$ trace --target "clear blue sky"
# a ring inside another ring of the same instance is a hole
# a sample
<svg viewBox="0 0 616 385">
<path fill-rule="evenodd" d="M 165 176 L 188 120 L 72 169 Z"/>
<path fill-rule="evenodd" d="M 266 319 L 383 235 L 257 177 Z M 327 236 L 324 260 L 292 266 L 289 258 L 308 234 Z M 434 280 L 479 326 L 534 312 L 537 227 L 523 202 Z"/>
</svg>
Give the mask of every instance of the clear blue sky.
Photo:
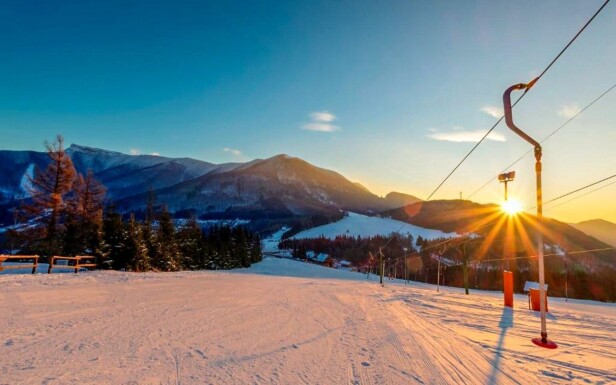
<svg viewBox="0 0 616 385">
<path fill-rule="evenodd" d="M 283 152 L 336 171 L 382 195 L 394 189 L 425 198 L 474 144 L 450 140 L 471 140 L 493 124 L 502 104 L 502 93 L 509 85 L 533 79 L 604 1 L 367 1 L 216 2 L 196 1 L 3 1 L 0 6 L 0 148 L 42 150 L 42 142 L 61 132 L 68 142 L 119 151 L 201 159 L 217 163 L 264 158 Z M 519 105 L 515 112 L 518 124 L 539 140 L 616 82 L 616 4 L 610 4 Z M 616 173 L 616 91 L 612 92 L 545 144 L 545 199 Z M 456 198 L 470 194 L 531 147 L 499 125 L 493 139 L 483 144 L 434 198 Z M 599 217 L 616 222 L 616 185 L 545 213 L 570 222 Z M 510 189 L 532 207 L 534 183 L 532 160 L 529 156 L 515 168 L 519 176 Z M 472 198 L 484 202 L 500 200 L 503 188 L 496 181 Z"/>
</svg>

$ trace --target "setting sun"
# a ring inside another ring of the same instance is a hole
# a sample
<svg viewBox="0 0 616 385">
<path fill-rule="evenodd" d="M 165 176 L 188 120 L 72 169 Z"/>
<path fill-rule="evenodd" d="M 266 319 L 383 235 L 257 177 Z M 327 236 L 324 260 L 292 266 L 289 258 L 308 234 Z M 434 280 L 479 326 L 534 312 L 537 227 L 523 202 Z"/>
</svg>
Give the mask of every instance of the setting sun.
<svg viewBox="0 0 616 385">
<path fill-rule="evenodd" d="M 501 207 L 503 211 L 510 215 L 514 215 L 521 211 L 522 207 L 521 202 L 515 199 L 509 199 L 501 204 Z"/>
</svg>

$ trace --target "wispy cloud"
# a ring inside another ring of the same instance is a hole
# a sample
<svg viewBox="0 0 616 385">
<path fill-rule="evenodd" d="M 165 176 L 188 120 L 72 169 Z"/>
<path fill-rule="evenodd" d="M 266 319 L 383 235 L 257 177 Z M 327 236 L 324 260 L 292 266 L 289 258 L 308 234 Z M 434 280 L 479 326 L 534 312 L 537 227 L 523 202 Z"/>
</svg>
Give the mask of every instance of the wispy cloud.
<svg viewBox="0 0 616 385">
<path fill-rule="evenodd" d="M 337 119 L 335 115 L 327 111 L 319 111 L 308 114 L 311 120 L 312 121 L 301 126 L 302 129 L 307 130 L 321 132 L 332 132 L 340 130 L 340 127 L 331 123 Z"/>
<path fill-rule="evenodd" d="M 331 113 L 327 111 L 322 111 L 320 112 L 314 112 L 310 114 L 310 116 L 313 121 L 328 122 L 332 122 L 336 120 L 336 116 Z"/>
<path fill-rule="evenodd" d="M 580 108 L 577 104 L 573 103 L 571 104 L 566 104 L 562 106 L 561 107 L 557 112 L 559 116 L 566 118 L 571 118 L 573 117 L 580 112 Z"/>
<path fill-rule="evenodd" d="M 433 132 L 427 136 L 432 139 L 441 141 L 460 142 L 479 142 L 484 135 L 486 134 L 487 130 L 464 130 L 459 128 L 454 130 L 446 132 Z M 505 136 L 499 133 L 491 132 L 485 139 L 502 142 L 506 141 Z"/>
<path fill-rule="evenodd" d="M 502 108 L 494 106 L 485 106 L 481 108 L 481 111 L 495 118 L 500 118 L 502 117 L 504 113 Z"/>
<path fill-rule="evenodd" d="M 224 147 L 223 150 L 225 152 L 231 153 L 233 155 L 238 157 L 243 156 L 242 152 L 240 150 L 234 149 L 228 147 Z"/>
<path fill-rule="evenodd" d="M 131 148 L 129 151 L 130 154 L 133 155 L 139 155 L 141 153 L 139 149 L 135 148 Z"/>
<path fill-rule="evenodd" d="M 155 156 L 160 156 L 160 153 L 156 152 L 154 152 L 150 155 Z"/>
</svg>

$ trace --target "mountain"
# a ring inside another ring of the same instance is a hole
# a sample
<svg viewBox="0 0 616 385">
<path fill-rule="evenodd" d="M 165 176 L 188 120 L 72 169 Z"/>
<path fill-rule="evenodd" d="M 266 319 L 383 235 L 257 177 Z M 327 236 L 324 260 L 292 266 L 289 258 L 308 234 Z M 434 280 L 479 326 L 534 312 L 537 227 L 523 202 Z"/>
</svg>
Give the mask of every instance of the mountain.
<svg viewBox="0 0 616 385">
<path fill-rule="evenodd" d="M 365 213 L 376 212 L 390 207 L 385 200 L 375 195 L 333 171 L 317 167 L 301 159 L 284 155 L 279 155 L 266 159 L 253 161 L 235 167 L 227 171 L 216 170 L 196 178 L 156 191 L 157 199 L 166 203 L 171 211 L 193 210 L 205 216 L 224 217 L 286 217 L 336 213 L 342 210 L 350 210 Z M 118 201 L 118 207 L 124 210 L 134 210 L 143 205 L 146 198 L 143 193 Z"/>
<path fill-rule="evenodd" d="M 28 175 L 32 176 L 34 172 L 35 167 L 44 168 L 48 164 L 49 159 L 46 153 L 31 151 L 9 151 L 5 150 L 0 152 L 0 204 L 6 204 L 11 201 L 23 198 L 26 194 L 26 186 L 28 182 Z"/>
<path fill-rule="evenodd" d="M 605 220 L 599 219 L 590 220 L 581 222 L 576 224 L 570 224 L 575 228 L 593 237 L 614 247 L 616 247 L 616 224 Z"/>
<path fill-rule="evenodd" d="M 221 166 L 206 162 L 187 158 L 180 158 L 176 159 L 151 155 L 128 155 L 115 152 L 76 145 L 72 145 L 66 150 L 78 171 L 84 173 L 89 169 L 93 171 L 96 177 L 107 189 L 107 196 L 114 201 L 132 195 L 144 193 L 150 190 L 156 190 L 174 185 L 183 181 L 192 179 L 208 173 Z"/>
<path fill-rule="evenodd" d="M 228 165 L 219 165 L 187 158 L 175 159 L 149 155 L 128 155 L 116 152 L 76 145 L 71 145 L 66 151 L 71 158 L 78 172 L 86 174 L 88 168 L 92 170 L 97 178 L 106 186 L 108 197 L 113 200 L 122 198 L 126 196 L 170 186 L 180 182 L 198 177 L 219 167 L 228 167 Z M 43 152 L 27 151 L 0 151 L 0 161 L 2 165 L 0 172 L 0 204 L 13 200 L 22 198 L 26 195 L 25 185 L 28 179 L 26 175 L 33 176 L 35 168 L 44 169 L 49 161 L 47 154 Z"/>
<path fill-rule="evenodd" d="M 400 207 L 423 201 L 421 199 L 411 195 L 398 192 L 391 192 L 385 196 L 385 200 L 393 207 Z"/>
<path fill-rule="evenodd" d="M 328 218 L 339 217 L 341 209 L 366 214 L 372 214 L 417 200 L 414 196 L 396 193 L 380 198 L 361 185 L 350 181 L 338 173 L 312 165 L 301 159 L 285 155 L 279 155 L 266 159 L 257 159 L 249 162 L 216 164 L 188 158 L 171 158 L 149 155 L 132 155 L 73 144 L 66 151 L 71 158 L 78 172 L 85 173 L 91 168 L 96 178 L 107 188 L 107 196 L 120 210 L 137 212 L 144 209 L 149 193 L 153 192 L 159 205 L 165 205 L 173 212 L 187 212 L 210 218 L 255 218 L 322 217 L 312 223 L 328 223 Z M 0 151 L 0 160 L 3 166 L 0 172 L 0 225 L 11 222 L 10 209 L 18 204 L 18 200 L 26 197 L 26 184 L 29 176 L 33 176 L 35 168 L 44 169 L 48 163 L 47 153 L 31 151 Z"/>
</svg>

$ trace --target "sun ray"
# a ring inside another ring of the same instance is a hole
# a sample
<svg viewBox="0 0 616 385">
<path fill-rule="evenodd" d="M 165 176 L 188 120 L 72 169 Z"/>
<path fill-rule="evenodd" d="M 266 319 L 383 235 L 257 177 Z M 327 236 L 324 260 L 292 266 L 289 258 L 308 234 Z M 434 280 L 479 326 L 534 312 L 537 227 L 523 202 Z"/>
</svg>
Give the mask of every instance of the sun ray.
<svg viewBox="0 0 616 385">
<path fill-rule="evenodd" d="M 497 222 L 488 233 L 485 239 L 482 243 L 476 255 L 476 259 L 481 260 L 486 254 L 492 245 L 506 221 L 507 217 L 501 213 L 500 217 Z"/>
</svg>

